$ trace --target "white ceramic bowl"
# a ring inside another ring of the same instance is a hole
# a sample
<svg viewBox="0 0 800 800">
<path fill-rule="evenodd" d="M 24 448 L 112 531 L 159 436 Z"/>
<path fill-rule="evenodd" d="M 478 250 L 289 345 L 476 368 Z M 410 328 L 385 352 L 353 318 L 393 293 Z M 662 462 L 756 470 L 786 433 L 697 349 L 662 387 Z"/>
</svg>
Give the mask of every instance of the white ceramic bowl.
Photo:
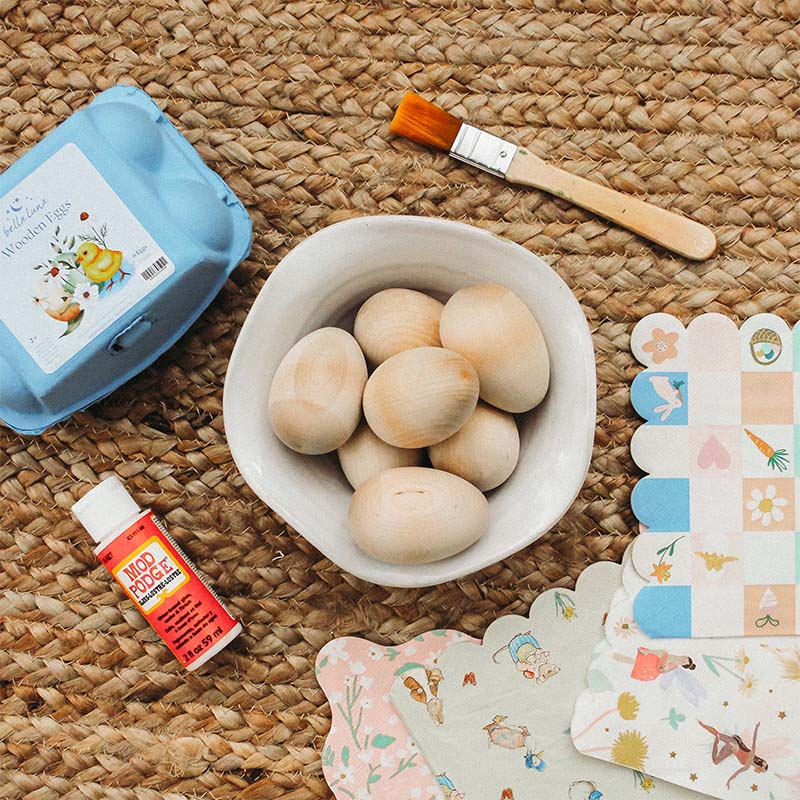
<svg viewBox="0 0 800 800">
<path fill-rule="evenodd" d="M 587 322 L 573 294 L 551 267 L 522 247 L 477 228 L 446 220 L 403 216 L 364 217 L 335 224 L 309 237 L 283 259 L 258 295 L 242 329 L 230 361 L 224 390 L 224 420 L 231 452 L 243 476 L 259 497 L 334 563 L 362 579 L 389 586 L 413 587 L 433 585 L 472 573 L 509 556 L 542 536 L 565 514 L 582 486 L 590 461 L 594 432 L 596 396 L 594 351 Z M 534 411 L 520 417 L 521 453 L 518 467 L 507 482 L 489 494 L 490 524 L 487 534 L 468 550 L 433 564 L 405 566 L 388 564 L 369 557 L 354 544 L 346 518 L 352 490 L 340 470 L 335 453 L 327 456 L 304 456 L 287 449 L 273 434 L 267 416 L 267 398 L 272 378 L 285 353 L 303 336 L 321 326 L 336 325 L 352 331 L 353 318 L 360 304 L 375 292 L 390 287 L 408 287 L 428 292 L 443 300 L 462 287 L 481 282 L 495 282 L 510 288 L 526 302 L 541 326 L 552 360 L 551 385 L 545 401 Z"/>
</svg>

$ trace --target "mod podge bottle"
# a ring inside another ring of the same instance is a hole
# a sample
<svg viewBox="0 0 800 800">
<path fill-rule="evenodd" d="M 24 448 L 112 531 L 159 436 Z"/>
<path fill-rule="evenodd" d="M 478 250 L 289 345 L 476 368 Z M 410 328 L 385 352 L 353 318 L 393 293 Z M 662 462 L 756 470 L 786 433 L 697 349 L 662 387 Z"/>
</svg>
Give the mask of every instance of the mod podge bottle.
<svg viewBox="0 0 800 800">
<path fill-rule="evenodd" d="M 161 521 L 149 510 L 142 510 L 117 477 L 110 477 L 91 490 L 72 506 L 72 512 L 98 544 L 94 552 L 184 667 L 190 670 L 196 669 L 228 645 L 243 630 L 169 534 Z"/>
</svg>

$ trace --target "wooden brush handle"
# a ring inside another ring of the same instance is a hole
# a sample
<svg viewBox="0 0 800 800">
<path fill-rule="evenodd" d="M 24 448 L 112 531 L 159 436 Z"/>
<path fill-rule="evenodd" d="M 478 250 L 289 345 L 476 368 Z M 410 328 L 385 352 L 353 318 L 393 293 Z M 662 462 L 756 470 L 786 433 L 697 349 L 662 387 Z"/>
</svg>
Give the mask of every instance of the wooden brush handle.
<svg viewBox="0 0 800 800">
<path fill-rule="evenodd" d="M 553 166 L 520 148 L 509 167 L 506 178 L 511 183 L 529 186 L 543 190 L 593 212 L 673 251 L 694 260 L 705 260 L 716 252 L 718 244 L 713 232 L 707 227 L 686 217 L 577 176 Z"/>
</svg>

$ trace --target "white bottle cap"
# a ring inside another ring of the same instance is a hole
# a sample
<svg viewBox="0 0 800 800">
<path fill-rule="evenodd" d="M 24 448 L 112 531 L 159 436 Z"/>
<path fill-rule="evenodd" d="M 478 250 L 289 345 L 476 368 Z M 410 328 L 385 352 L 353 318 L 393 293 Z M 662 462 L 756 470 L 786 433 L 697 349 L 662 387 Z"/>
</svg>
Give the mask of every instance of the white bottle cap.
<svg viewBox="0 0 800 800">
<path fill-rule="evenodd" d="M 125 522 L 139 514 L 141 509 L 125 488 L 123 484 L 115 475 L 103 481 L 85 495 L 72 506 L 72 513 L 91 535 L 97 544 Z"/>
</svg>

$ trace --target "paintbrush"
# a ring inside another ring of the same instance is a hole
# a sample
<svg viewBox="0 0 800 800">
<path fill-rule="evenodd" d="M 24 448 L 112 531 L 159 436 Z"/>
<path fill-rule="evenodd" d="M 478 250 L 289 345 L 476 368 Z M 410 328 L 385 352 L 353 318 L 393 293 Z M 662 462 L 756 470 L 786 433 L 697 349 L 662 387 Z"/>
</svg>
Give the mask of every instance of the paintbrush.
<svg viewBox="0 0 800 800">
<path fill-rule="evenodd" d="M 701 260 L 709 258 L 716 252 L 718 244 L 713 232 L 705 226 L 684 216 L 645 202 L 553 166 L 521 147 L 463 122 L 459 119 L 413 92 L 406 92 L 391 124 L 391 132 L 424 145 L 447 151 L 452 157 L 505 179 L 509 182 L 542 190 L 569 201 L 690 259 Z"/>
</svg>

